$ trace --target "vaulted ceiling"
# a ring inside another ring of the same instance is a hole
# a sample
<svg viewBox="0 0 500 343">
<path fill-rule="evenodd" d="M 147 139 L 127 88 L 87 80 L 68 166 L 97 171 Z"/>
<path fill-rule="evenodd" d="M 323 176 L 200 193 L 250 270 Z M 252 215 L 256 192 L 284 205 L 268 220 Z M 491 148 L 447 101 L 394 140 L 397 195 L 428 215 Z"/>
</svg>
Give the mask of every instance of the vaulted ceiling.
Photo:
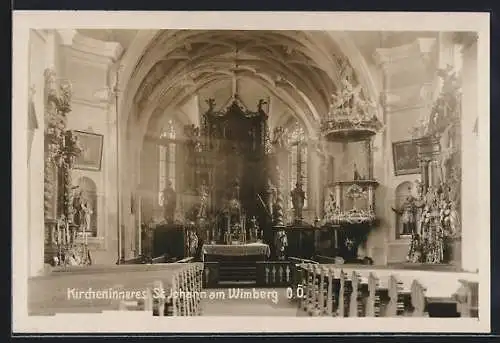
<svg viewBox="0 0 500 343">
<path fill-rule="evenodd" d="M 137 87 L 132 93 L 138 117 L 155 107 L 148 121 L 157 122 L 166 111 L 177 109 L 198 95 L 200 112 L 204 110 L 205 100 L 214 98 L 218 107 L 223 106 L 236 92 L 248 107 L 255 108 L 259 99 L 266 98 L 272 101 L 272 116 L 281 116 L 285 113 L 316 121 L 328 111 L 330 96 L 339 84 L 339 74 L 347 58 L 331 38 L 328 32 L 315 31 L 193 30 L 160 30 L 148 45 L 134 71 Z M 401 44 L 413 40 L 412 33 L 383 36 L 380 32 L 351 32 L 350 38 L 365 60 L 370 63 L 375 48 L 395 42 Z M 78 30 L 83 34 L 96 39 L 120 42 L 126 51 L 137 34 L 137 30 Z"/>
</svg>

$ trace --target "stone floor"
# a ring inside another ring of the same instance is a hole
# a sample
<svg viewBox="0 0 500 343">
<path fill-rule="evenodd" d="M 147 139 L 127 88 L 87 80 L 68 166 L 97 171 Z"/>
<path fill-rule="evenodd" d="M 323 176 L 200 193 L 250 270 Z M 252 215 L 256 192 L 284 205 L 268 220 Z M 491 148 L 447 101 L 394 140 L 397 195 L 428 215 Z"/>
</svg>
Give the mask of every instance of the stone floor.
<svg viewBox="0 0 500 343">
<path fill-rule="evenodd" d="M 299 311 L 297 302 L 288 299 L 286 295 L 286 288 L 271 289 L 257 288 L 226 288 L 222 289 L 206 289 L 206 297 L 202 301 L 202 316 L 260 316 L 264 315 L 269 316 L 297 316 L 301 315 L 303 311 Z"/>
</svg>

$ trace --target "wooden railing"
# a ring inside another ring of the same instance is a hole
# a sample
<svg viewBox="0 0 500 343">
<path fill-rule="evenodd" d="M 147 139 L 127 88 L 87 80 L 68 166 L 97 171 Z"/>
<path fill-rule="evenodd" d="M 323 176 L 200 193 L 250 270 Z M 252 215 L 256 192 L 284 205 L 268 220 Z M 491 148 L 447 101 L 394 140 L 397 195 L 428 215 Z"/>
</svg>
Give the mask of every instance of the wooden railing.
<svg viewBox="0 0 500 343">
<path fill-rule="evenodd" d="M 296 283 L 296 279 L 297 269 L 295 263 L 287 261 L 265 261 L 261 262 L 257 262 L 257 280 L 256 285 L 260 287 L 287 287 L 292 285 Z"/>
<path fill-rule="evenodd" d="M 459 279 L 458 273 L 444 272 L 427 272 L 384 270 L 355 269 L 341 268 L 337 265 L 301 264 L 297 266 L 297 281 L 294 294 L 304 295 L 299 297 L 300 308 L 312 316 L 365 317 L 394 317 L 398 316 L 433 317 L 478 317 L 478 283 L 475 274 L 470 274 L 467 281 Z"/>
</svg>

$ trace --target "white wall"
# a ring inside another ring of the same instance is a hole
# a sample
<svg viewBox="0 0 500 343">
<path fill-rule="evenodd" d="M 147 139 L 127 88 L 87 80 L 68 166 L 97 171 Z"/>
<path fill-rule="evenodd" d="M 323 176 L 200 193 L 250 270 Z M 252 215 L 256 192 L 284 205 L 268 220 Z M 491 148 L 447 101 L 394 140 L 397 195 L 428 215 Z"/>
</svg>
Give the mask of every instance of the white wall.
<svg viewBox="0 0 500 343">
<path fill-rule="evenodd" d="M 47 66 L 48 42 L 48 34 L 42 30 L 31 30 L 29 40 L 29 85 L 33 87 L 35 92 L 34 98 L 34 102 L 38 123 L 38 129 L 35 130 L 32 145 L 28 169 L 28 227 L 29 276 L 35 276 L 43 270 L 44 260 L 44 184 L 43 180 L 44 176 L 44 123 L 44 71 Z"/>
</svg>

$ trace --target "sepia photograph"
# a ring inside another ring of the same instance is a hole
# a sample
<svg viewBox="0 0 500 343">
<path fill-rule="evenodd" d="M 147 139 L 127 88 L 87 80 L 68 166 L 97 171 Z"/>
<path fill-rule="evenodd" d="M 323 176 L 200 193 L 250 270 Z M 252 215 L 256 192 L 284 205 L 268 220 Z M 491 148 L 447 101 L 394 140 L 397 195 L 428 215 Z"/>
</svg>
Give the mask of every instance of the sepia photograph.
<svg viewBox="0 0 500 343">
<path fill-rule="evenodd" d="M 490 332 L 489 206 L 489 178 L 489 16 L 480 14 L 400 13 L 255 13 L 215 12 L 116 13 L 14 12 L 14 43 L 13 174 L 16 186 L 13 190 L 13 332 L 415 332 Z"/>
</svg>

